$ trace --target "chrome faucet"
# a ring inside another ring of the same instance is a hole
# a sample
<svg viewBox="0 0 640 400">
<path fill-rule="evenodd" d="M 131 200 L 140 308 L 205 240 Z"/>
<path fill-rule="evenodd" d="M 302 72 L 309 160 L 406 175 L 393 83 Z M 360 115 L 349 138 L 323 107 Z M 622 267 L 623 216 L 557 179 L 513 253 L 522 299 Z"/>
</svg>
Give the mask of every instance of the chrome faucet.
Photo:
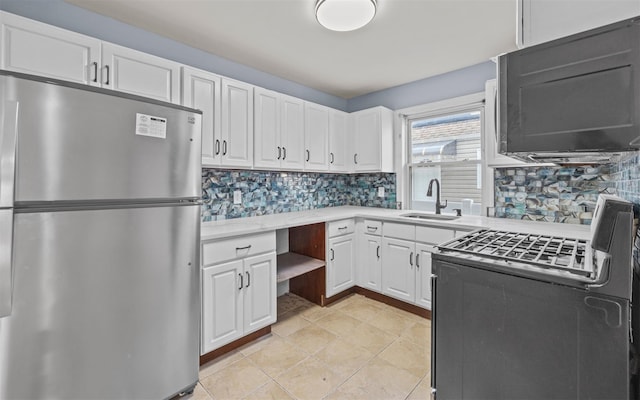
<svg viewBox="0 0 640 400">
<path fill-rule="evenodd" d="M 434 178 L 430 181 L 427 192 L 427 196 L 431 197 L 432 195 L 432 188 L 434 181 L 436 184 L 436 194 L 435 213 L 437 214 L 441 214 L 441 210 L 447 207 L 447 200 L 445 200 L 444 205 L 440 203 L 440 184 L 439 180 Z"/>
</svg>

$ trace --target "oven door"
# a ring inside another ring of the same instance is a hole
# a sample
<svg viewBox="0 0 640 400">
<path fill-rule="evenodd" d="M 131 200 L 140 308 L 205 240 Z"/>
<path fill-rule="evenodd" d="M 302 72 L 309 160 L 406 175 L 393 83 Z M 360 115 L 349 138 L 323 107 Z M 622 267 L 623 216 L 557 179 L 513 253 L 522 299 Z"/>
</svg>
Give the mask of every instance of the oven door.
<svg viewBox="0 0 640 400">
<path fill-rule="evenodd" d="M 630 399 L 630 373 L 629 302 L 608 296 L 593 294 L 587 291 L 438 260 L 436 254 L 433 261 L 434 284 L 432 340 L 435 345 L 433 353 L 432 384 L 437 399 L 541 399 L 545 398 L 584 399 L 589 398 Z"/>
</svg>

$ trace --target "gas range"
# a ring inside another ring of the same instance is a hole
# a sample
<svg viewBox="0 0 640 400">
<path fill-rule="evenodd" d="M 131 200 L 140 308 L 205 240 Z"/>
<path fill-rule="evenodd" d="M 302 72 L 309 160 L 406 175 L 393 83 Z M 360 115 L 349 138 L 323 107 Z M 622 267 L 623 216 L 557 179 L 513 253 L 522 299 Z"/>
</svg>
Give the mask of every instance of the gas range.
<svg viewBox="0 0 640 400">
<path fill-rule="evenodd" d="M 524 233 L 487 229 L 481 229 L 470 233 L 437 246 L 441 254 L 465 258 L 470 261 L 485 262 L 494 267 L 509 267 L 530 274 L 537 274 L 584 283 L 592 283 L 597 281 L 598 273 L 596 254 L 587 240 L 537 234 Z"/>
</svg>

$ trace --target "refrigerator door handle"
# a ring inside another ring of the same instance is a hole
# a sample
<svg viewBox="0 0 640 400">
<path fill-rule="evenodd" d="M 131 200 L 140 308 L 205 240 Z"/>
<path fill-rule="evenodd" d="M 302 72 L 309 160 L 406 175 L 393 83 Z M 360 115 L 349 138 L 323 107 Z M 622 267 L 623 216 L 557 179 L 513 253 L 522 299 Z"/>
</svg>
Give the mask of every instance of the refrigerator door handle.
<svg viewBox="0 0 640 400">
<path fill-rule="evenodd" d="M 13 288 L 12 265 L 13 217 L 13 209 L 0 210 L 0 318 L 10 316 L 12 309 L 12 294 Z"/>
<path fill-rule="evenodd" d="M 2 111 L 2 125 L 0 133 L 0 208 L 13 208 L 14 196 L 15 166 L 16 158 L 16 148 L 18 125 L 19 102 L 15 101 L 6 101 Z"/>
</svg>

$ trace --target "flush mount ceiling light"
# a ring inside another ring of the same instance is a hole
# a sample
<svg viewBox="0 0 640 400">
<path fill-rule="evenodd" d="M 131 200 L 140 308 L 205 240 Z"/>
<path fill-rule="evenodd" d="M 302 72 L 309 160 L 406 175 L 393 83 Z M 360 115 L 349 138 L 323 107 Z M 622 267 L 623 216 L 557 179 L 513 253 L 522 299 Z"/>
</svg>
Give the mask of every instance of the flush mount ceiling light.
<svg viewBox="0 0 640 400">
<path fill-rule="evenodd" d="M 376 11 L 376 0 L 317 0 L 315 8 L 316 18 L 321 25 L 328 29 L 336 31 L 350 31 L 358 29 L 369 23 L 375 15 Z"/>
</svg>

